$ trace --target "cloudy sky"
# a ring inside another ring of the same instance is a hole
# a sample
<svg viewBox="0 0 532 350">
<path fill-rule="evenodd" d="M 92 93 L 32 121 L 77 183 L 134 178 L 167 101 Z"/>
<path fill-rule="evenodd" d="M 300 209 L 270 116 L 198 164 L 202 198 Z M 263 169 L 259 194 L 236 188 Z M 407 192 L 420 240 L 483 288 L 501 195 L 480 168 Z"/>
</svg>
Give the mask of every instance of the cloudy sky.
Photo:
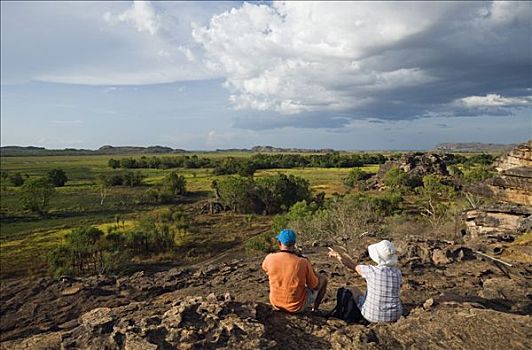
<svg viewBox="0 0 532 350">
<path fill-rule="evenodd" d="M 356 149 L 429 149 L 442 142 L 518 143 L 532 138 L 532 4 L 527 2 L 185 2 L 15 2 L 1 1 L 1 145 L 35 145 L 50 148 L 97 148 L 103 145 L 161 145 L 189 149 L 208 149 L 272 145 L 282 147 Z"/>
</svg>

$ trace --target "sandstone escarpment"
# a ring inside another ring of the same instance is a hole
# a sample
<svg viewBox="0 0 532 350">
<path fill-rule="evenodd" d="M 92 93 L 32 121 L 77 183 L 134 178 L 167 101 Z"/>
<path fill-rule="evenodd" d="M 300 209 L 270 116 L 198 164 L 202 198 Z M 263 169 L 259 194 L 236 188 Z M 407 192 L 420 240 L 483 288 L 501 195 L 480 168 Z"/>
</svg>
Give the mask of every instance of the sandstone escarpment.
<svg viewBox="0 0 532 350">
<path fill-rule="evenodd" d="M 528 232 L 532 229 L 532 183 L 532 142 L 528 142 L 517 147 L 507 154 L 496 161 L 495 168 L 498 172 L 497 176 L 482 183 L 470 187 L 471 192 L 489 197 L 497 202 L 482 206 L 464 213 L 464 219 L 471 239 L 480 239 L 490 235 L 494 236 L 518 235 Z"/>
</svg>

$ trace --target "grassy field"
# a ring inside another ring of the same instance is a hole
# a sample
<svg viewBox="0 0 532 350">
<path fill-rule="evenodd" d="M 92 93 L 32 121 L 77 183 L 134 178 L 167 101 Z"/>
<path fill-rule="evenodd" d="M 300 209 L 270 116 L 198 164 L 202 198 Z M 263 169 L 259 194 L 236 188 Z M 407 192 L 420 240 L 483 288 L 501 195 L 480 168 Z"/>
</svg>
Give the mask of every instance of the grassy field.
<svg viewBox="0 0 532 350">
<path fill-rule="evenodd" d="M 66 233 L 73 228 L 85 225 L 95 225 L 103 227 L 115 223 L 117 218 L 133 225 L 138 218 L 166 206 L 139 204 L 136 200 L 140 195 L 151 187 L 159 185 L 167 174 L 176 169 L 131 169 L 144 175 L 143 185 L 136 187 L 117 186 L 109 188 L 104 204 L 100 206 L 100 196 L 96 178 L 102 174 L 125 173 L 129 169 L 113 169 L 108 166 L 109 158 L 119 159 L 129 157 L 140 158 L 141 155 L 91 155 L 89 156 L 35 156 L 1 157 L 1 169 L 9 174 L 20 173 L 31 177 L 45 175 L 50 169 L 61 169 L 65 171 L 69 179 L 64 187 L 56 188 L 56 193 L 50 202 L 49 212 L 47 216 L 41 217 L 23 210 L 20 200 L 20 188 L 3 185 L 0 200 L 0 276 L 14 276 L 42 272 L 47 252 L 62 242 Z M 280 172 L 299 176 L 308 180 L 314 192 L 324 192 L 328 195 L 343 193 L 347 190 L 341 181 L 351 169 L 323 168 L 296 168 L 291 169 L 259 170 L 255 176 L 260 177 Z M 188 193 L 183 204 L 188 205 L 213 196 L 211 186 L 212 180 L 224 177 L 213 175 L 213 169 L 178 169 L 179 173 L 186 177 Z M 251 157 L 252 153 L 246 152 L 206 152 L 197 154 L 198 157 L 217 158 L 231 156 L 237 158 Z M 229 227 L 241 225 L 236 222 L 232 223 L 226 218 L 224 222 L 224 232 Z M 365 171 L 374 172 L 378 171 L 378 166 L 363 167 Z M 206 230 L 218 230 L 214 220 Z M 205 232 L 203 240 L 209 241 Z M 267 225 L 261 217 L 262 226 Z M 152 155 L 142 155 L 148 157 Z"/>
</svg>

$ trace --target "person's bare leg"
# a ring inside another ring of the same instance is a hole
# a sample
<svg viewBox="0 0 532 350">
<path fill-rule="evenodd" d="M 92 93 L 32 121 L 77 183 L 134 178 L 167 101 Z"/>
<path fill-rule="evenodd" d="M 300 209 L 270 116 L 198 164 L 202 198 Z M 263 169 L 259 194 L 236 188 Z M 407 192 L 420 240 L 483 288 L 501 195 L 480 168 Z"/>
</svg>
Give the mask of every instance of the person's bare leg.
<svg viewBox="0 0 532 350">
<path fill-rule="evenodd" d="M 324 297 L 326 292 L 328 281 L 326 277 L 320 275 L 319 277 L 319 281 L 318 292 L 314 303 L 313 310 L 318 310 L 318 308 Z"/>
</svg>

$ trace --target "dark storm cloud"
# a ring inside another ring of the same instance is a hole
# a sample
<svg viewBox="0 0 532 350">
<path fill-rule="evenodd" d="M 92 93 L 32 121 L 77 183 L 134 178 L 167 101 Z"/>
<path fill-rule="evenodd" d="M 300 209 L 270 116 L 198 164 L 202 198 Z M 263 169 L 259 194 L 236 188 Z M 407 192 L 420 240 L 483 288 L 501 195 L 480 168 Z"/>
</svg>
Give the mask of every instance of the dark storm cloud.
<svg viewBox="0 0 532 350">
<path fill-rule="evenodd" d="M 286 115 L 268 119 L 256 118 L 235 121 L 237 127 L 255 129 L 289 126 L 324 128 L 345 127 L 350 119 L 403 120 L 439 116 L 510 116 L 518 109 L 532 110 L 532 49 L 531 34 L 532 3 L 452 2 L 448 3 L 350 3 L 320 4 L 310 8 L 292 3 L 275 7 L 282 17 L 275 12 L 261 11 L 252 5 L 246 5 L 229 17 L 227 24 L 219 21 L 216 26 L 206 27 L 199 40 L 213 60 L 225 71 L 235 106 L 240 109 L 274 110 Z M 254 30 L 264 23 L 276 23 L 266 35 L 256 31 L 245 37 L 231 36 L 236 28 Z M 305 27 L 310 31 L 322 27 L 313 37 L 299 35 L 296 47 L 288 34 Z M 307 13 L 318 15 L 315 23 L 300 23 Z M 338 20 L 331 22 L 321 21 L 325 14 L 337 16 Z M 228 38 L 223 47 L 211 40 L 220 37 Z M 339 111 L 347 115 L 343 120 L 332 117 Z M 351 24 L 357 20 L 364 24 L 357 26 Z"/>
</svg>

